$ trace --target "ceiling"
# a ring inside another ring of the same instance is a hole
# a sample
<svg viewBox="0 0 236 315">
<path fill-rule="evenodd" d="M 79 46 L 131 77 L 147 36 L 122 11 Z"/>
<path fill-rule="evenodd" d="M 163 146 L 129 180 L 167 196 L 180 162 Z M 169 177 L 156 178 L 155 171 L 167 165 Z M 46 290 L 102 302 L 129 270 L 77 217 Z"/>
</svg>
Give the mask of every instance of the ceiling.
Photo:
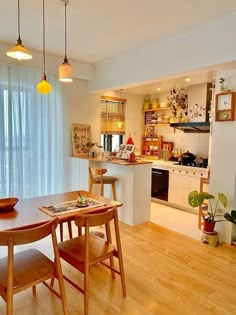
<svg viewBox="0 0 236 315">
<path fill-rule="evenodd" d="M 208 23 L 217 18 L 236 10 L 236 0 L 196 0 L 121 0 L 117 1 L 109 0 L 69 0 L 67 8 L 67 56 L 69 60 L 76 60 L 92 64 L 117 55 L 129 49 L 142 46 L 152 41 L 162 39 L 190 29 Z M 30 50 L 42 50 L 42 1 L 20 0 L 20 31 L 23 44 Z M 64 5 L 63 0 L 45 0 L 46 52 L 52 54 L 64 57 Z M 9 43 L 9 48 L 15 44 L 18 36 L 17 29 L 17 0 L 1 1 L 0 19 L 2 27 L 0 29 L 0 42 Z M 143 90 L 148 87 L 143 86 Z"/>
</svg>

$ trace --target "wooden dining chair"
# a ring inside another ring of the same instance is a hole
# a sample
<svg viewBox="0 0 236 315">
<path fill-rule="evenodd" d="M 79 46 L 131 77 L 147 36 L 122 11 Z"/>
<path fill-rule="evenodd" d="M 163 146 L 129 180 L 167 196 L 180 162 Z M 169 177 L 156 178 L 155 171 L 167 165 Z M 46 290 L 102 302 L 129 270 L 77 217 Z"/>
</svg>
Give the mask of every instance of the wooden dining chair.
<svg viewBox="0 0 236 315">
<path fill-rule="evenodd" d="M 107 169 L 103 168 L 94 168 L 89 167 L 89 192 L 92 192 L 94 183 L 95 184 L 99 184 L 100 186 L 100 192 L 101 196 L 104 196 L 104 185 L 110 184 L 112 188 L 112 190 L 113 200 L 117 200 L 116 191 L 116 189 L 115 182 L 119 179 L 113 176 L 103 175 L 107 173 Z"/>
<path fill-rule="evenodd" d="M 198 229 L 201 229 L 204 223 L 204 218 L 207 214 L 208 206 L 208 200 L 206 200 L 200 207 L 199 205 L 198 216 Z M 209 187 L 210 179 L 209 177 L 207 178 L 200 178 L 200 192 L 207 192 L 209 191 Z"/>
<path fill-rule="evenodd" d="M 30 228 L 23 228 L 15 230 L 4 231 L 0 231 L 0 246 L 7 246 L 8 256 L 0 259 L 0 296 L 6 301 L 6 315 L 13 315 L 13 296 L 18 293 L 23 291 L 31 287 L 34 295 L 36 294 L 36 285 L 42 283 L 61 299 L 62 303 L 63 314 L 68 315 L 67 304 L 61 266 L 55 229 L 58 223 L 58 219 L 56 217 L 55 219 Z M 51 260 L 40 251 L 36 249 L 31 248 L 15 253 L 15 249 L 18 245 L 29 244 L 40 240 L 50 235 L 51 235 L 52 241 L 52 246 L 55 258 L 54 262 Z M 54 278 L 58 278 L 60 292 L 58 292 L 45 281 Z"/>
<path fill-rule="evenodd" d="M 117 208 L 115 207 L 110 210 L 101 210 L 101 213 L 93 214 L 79 214 L 75 219 L 75 224 L 80 228 L 84 228 L 84 234 L 75 238 L 63 242 L 59 244 L 59 253 L 61 258 L 78 270 L 84 274 L 84 282 L 83 287 L 81 287 L 64 275 L 63 276 L 69 283 L 82 293 L 84 294 L 84 314 L 88 315 L 89 285 L 89 271 L 91 266 L 99 263 L 111 269 L 111 275 L 114 280 L 115 276 L 115 273 L 119 274 L 121 278 L 123 296 L 126 296 L 126 289 L 122 253 L 117 212 Z M 95 235 L 90 229 L 91 227 L 105 225 L 106 234 L 106 238 L 103 239 Z M 114 223 L 115 238 L 115 242 L 112 242 L 110 223 Z M 114 257 L 118 259 L 118 266 L 115 268 Z M 110 262 L 106 262 L 107 259 Z"/>
</svg>

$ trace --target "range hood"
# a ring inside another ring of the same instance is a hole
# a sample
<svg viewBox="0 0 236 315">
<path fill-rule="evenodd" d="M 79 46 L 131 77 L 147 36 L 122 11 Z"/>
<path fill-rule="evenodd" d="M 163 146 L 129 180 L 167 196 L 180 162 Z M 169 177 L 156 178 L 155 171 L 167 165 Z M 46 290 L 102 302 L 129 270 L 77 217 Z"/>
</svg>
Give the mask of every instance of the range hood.
<svg viewBox="0 0 236 315">
<path fill-rule="evenodd" d="M 172 127 L 184 131 L 182 132 L 197 133 L 209 133 L 210 129 L 210 122 L 189 122 L 185 123 L 170 123 L 170 127 Z"/>
</svg>

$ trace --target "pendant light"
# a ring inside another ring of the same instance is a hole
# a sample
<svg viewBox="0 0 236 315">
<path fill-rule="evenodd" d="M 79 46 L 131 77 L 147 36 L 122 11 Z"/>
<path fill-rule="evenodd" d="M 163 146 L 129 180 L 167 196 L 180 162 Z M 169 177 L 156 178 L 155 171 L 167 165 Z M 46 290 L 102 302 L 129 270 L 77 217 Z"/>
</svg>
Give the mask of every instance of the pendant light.
<svg viewBox="0 0 236 315">
<path fill-rule="evenodd" d="M 67 57 L 67 2 L 68 4 L 69 0 L 60 0 L 64 2 L 65 2 L 65 56 L 63 64 L 62 63 L 59 67 L 59 80 L 63 82 L 72 82 L 73 80 L 73 72 L 72 67 L 69 63 Z"/>
<path fill-rule="evenodd" d="M 8 56 L 15 59 L 22 60 L 32 59 L 32 54 L 22 45 L 22 41 L 20 35 L 20 0 L 18 0 L 18 39 L 16 45 L 7 51 L 6 54 Z"/>
<path fill-rule="evenodd" d="M 51 86 L 49 82 L 47 81 L 45 71 L 45 13 L 44 4 L 44 0 L 43 1 L 43 69 L 44 73 L 43 74 L 42 79 L 37 85 L 37 91 L 41 94 L 49 94 L 51 91 Z"/>
</svg>

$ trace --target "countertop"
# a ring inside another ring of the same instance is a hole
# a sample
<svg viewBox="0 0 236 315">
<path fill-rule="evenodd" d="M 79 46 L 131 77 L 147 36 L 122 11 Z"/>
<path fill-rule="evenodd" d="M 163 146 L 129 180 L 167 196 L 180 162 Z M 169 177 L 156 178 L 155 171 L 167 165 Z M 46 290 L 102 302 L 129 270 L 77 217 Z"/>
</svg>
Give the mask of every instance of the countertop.
<svg viewBox="0 0 236 315">
<path fill-rule="evenodd" d="M 153 162 L 152 168 L 156 168 L 155 167 L 158 169 L 169 170 L 170 173 L 189 176 L 200 177 L 209 177 L 209 168 L 205 168 L 188 166 L 180 165 L 173 161 L 155 160 Z"/>
<path fill-rule="evenodd" d="M 112 157 L 104 158 L 90 157 L 87 155 L 80 155 L 76 156 L 71 156 L 75 158 L 85 159 L 91 161 L 100 162 L 104 162 L 109 163 L 116 164 L 124 166 L 135 165 L 152 164 L 153 162 L 152 160 L 144 159 L 138 159 L 134 162 L 130 162 L 126 160 L 120 159 L 115 157 L 111 158 Z"/>
<path fill-rule="evenodd" d="M 135 162 L 131 162 L 114 157 L 110 161 L 109 157 L 100 159 L 102 158 L 93 157 L 95 158 L 90 157 L 87 155 L 80 155 L 76 156 L 71 156 L 75 158 L 85 159 L 91 161 L 98 162 L 102 162 L 120 165 L 122 166 L 139 165 L 148 164 L 152 164 L 153 169 L 155 167 L 160 169 L 174 171 L 174 170 L 185 171 L 187 175 L 188 174 L 190 175 L 191 174 L 196 175 L 198 174 L 198 172 L 201 177 L 208 177 L 208 175 L 209 169 L 207 168 L 194 167 L 181 165 L 176 165 L 176 161 L 167 161 L 160 159 L 154 159 L 138 158 Z"/>
</svg>

